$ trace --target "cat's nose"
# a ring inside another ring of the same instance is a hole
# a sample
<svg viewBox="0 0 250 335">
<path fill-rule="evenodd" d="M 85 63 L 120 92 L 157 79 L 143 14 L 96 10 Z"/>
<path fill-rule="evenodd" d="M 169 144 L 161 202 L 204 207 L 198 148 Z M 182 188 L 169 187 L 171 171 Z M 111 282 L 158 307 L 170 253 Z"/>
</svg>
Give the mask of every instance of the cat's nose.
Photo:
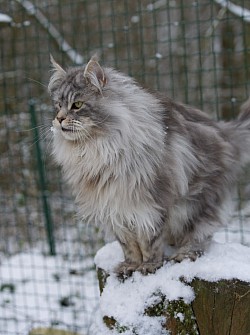
<svg viewBox="0 0 250 335">
<path fill-rule="evenodd" d="M 63 123 L 61 122 L 67 118 L 63 116 L 62 116 L 57 116 L 56 119 L 60 122 L 58 123 Z"/>
<path fill-rule="evenodd" d="M 65 112 L 66 111 L 61 109 L 57 114 L 56 119 L 61 123 L 66 119 L 67 113 Z"/>
</svg>

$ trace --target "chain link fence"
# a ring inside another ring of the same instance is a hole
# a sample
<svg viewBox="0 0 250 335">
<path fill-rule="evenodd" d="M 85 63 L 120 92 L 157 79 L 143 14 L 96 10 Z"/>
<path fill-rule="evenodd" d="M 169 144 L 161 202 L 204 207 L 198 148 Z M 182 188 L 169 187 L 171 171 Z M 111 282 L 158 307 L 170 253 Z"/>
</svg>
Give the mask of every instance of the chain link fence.
<svg viewBox="0 0 250 335">
<path fill-rule="evenodd" d="M 98 305 L 98 289 L 93 261 L 94 254 L 103 243 L 102 235 L 93 227 L 87 227 L 76 219 L 74 204 L 66 184 L 62 182 L 62 176 L 50 157 L 51 123 L 54 116 L 46 88 L 49 77 L 49 57 L 50 53 L 64 67 L 84 64 L 92 54 L 98 53 L 103 64 L 114 67 L 134 77 L 145 87 L 163 92 L 174 99 L 193 105 L 206 111 L 215 119 L 229 119 L 237 115 L 240 105 L 248 98 L 250 63 L 250 4 L 243 0 L 140 0 L 72 0 L 0 0 L 0 217 L 0 335 L 31 334 L 36 327 L 52 327 L 91 335 L 91 325 L 95 318 L 94 313 Z M 228 230 L 218 233 L 227 241 L 239 241 L 244 244 L 250 244 L 250 205 L 249 170 L 245 169 L 234 198 L 236 207 Z"/>
</svg>

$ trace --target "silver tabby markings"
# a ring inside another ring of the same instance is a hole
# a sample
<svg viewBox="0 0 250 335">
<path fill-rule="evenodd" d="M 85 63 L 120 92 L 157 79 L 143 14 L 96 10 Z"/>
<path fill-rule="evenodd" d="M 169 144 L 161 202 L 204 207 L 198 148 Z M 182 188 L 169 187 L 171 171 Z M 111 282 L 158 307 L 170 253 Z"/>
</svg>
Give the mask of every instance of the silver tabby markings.
<svg viewBox="0 0 250 335">
<path fill-rule="evenodd" d="M 250 107 L 247 103 L 236 120 L 225 123 L 212 121 L 201 111 L 175 102 L 157 94 L 152 94 L 140 87 L 133 79 L 110 68 L 102 68 L 94 56 L 85 67 L 71 68 L 66 71 L 52 59 L 53 71 L 48 88 L 56 110 L 56 116 L 53 122 L 53 154 L 57 162 L 62 166 L 65 177 L 71 186 L 79 207 L 79 213 L 84 220 L 101 225 L 114 234 L 123 248 L 125 259 L 116 270 L 119 274 L 129 274 L 133 271 L 138 270 L 144 273 L 153 272 L 162 265 L 164 245 L 167 242 L 177 247 L 176 252 L 171 258 L 177 262 L 187 258 L 194 260 L 208 248 L 213 233 L 224 223 L 225 209 L 233 186 L 242 166 L 250 160 Z"/>
</svg>

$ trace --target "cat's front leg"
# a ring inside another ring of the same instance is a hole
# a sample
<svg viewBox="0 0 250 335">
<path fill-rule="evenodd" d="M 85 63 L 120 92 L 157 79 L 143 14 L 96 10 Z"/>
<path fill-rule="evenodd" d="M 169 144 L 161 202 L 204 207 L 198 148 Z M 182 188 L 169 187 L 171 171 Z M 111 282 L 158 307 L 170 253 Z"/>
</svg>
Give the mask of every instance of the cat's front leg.
<svg viewBox="0 0 250 335">
<path fill-rule="evenodd" d="M 125 240 L 127 241 L 122 241 L 118 238 L 117 238 L 123 250 L 125 260 L 118 265 L 115 269 L 115 271 L 119 277 L 129 276 L 139 267 L 143 260 L 142 252 L 141 251 L 139 245 L 137 241 L 134 237 L 130 236 L 130 237 Z"/>
<path fill-rule="evenodd" d="M 164 241 L 162 232 L 157 234 L 150 239 L 147 237 L 145 237 L 139 240 L 139 244 L 142 254 L 143 260 L 139 267 L 138 266 L 137 271 L 139 271 L 144 274 L 151 273 L 153 273 L 163 265 L 164 253 Z"/>
<path fill-rule="evenodd" d="M 163 263 L 163 234 L 159 234 L 156 236 L 152 236 L 151 240 L 148 236 L 141 236 L 136 238 L 132 238 L 126 241 L 126 243 L 119 241 L 122 247 L 124 253 L 125 261 L 121 263 L 116 267 L 115 272 L 120 276 L 129 276 L 135 271 L 139 271 L 144 274 L 150 273 L 154 273 L 157 269 L 161 267 Z"/>
</svg>

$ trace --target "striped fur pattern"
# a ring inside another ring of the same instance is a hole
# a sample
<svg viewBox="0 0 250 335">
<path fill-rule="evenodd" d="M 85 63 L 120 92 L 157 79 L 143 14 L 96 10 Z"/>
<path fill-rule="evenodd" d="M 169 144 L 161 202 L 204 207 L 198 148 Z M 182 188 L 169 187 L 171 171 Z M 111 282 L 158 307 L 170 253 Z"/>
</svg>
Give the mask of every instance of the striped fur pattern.
<svg viewBox="0 0 250 335">
<path fill-rule="evenodd" d="M 149 92 L 141 87 L 131 78 L 110 68 L 101 67 L 96 59 L 92 58 L 85 67 L 63 69 L 52 59 L 53 71 L 48 88 L 55 107 L 56 116 L 53 122 L 53 154 L 56 160 L 62 167 L 65 178 L 70 185 L 79 207 L 79 214 L 87 222 L 96 223 L 115 235 L 123 248 L 125 260 L 116 270 L 119 274 L 129 274 L 136 270 L 146 273 L 153 272 L 162 265 L 165 242 L 177 246 L 171 259 L 178 261 L 188 258 L 194 260 L 206 250 L 214 232 L 224 224 L 224 214 L 232 188 L 243 164 L 250 160 L 250 105 L 245 105 L 237 120 L 226 123 L 212 121 L 203 112 Z"/>
</svg>

